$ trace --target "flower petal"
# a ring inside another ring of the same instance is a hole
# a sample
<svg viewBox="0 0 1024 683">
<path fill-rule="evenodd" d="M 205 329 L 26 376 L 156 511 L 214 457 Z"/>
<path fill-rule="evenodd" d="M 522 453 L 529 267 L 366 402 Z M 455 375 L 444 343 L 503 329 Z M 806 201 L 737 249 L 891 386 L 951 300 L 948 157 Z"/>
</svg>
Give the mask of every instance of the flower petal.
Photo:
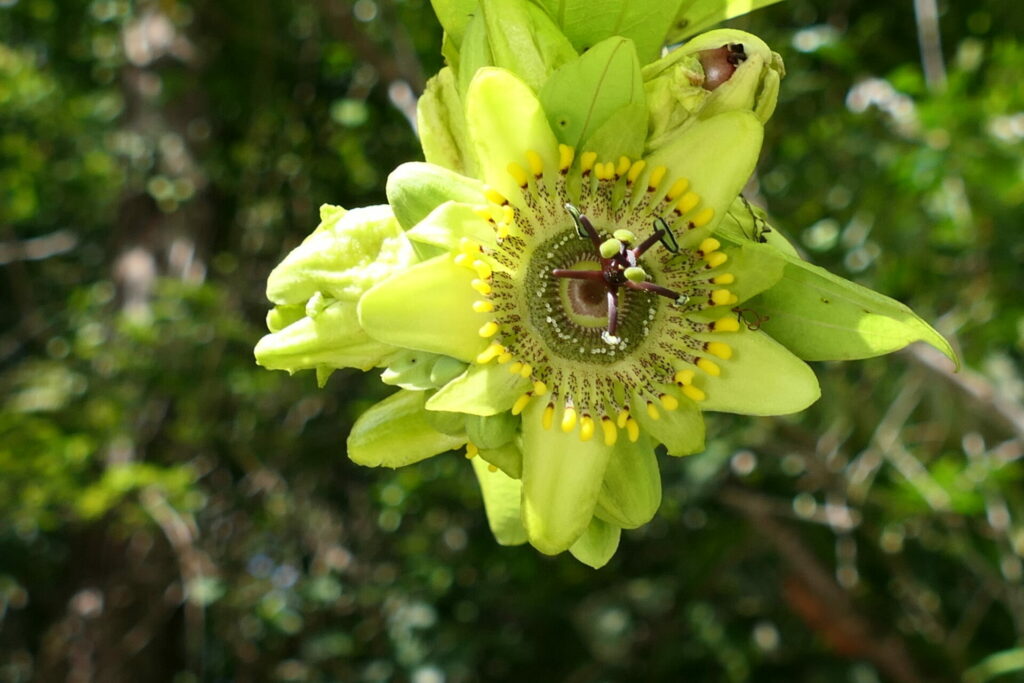
<svg viewBox="0 0 1024 683">
<path fill-rule="evenodd" d="M 523 413 L 522 449 L 523 453 L 523 519 L 531 544 L 545 554 L 557 554 L 569 548 L 584 533 L 593 515 L 608 461 L 616 447 L 606 447 L 602 440 L 597 438 L 584 442 L 577 433 L 565 433 L 556 428 L 547 430 L 542 426 L 542 415 L 547 406 L 543 400 L 532 400 Z"/>
<path fill-rule="evenodd" d="M 419 162 L 409 162 L 399 166 L 388 176 L 386 190 L 389 203 L 393 209 L 396 218 L 404 230 L 408 231 L 437 208 L 446 202 L 453 201 L 471 204 L 479 204 L 484 202 L 483 185 L 478 181 L 434 164 Z"/>
<path fill-rule="evenodd" d="M 478 71 L 470 85 L 467 97 L 467 116 L 469 131 L 479 158 L 484 180 L 507 197 L 518 197 L 520 188 L 507 170 L 511 161 L 524 165 L 527 150 L 537 151 L 548 169 L 555 170 L 558 164 L 557 141 L 548 124 L 546 116 L 537 97 L 529 87 L 510 72 L 495 68 L 486 68 Z"/>
<path fill-rule="evenodd" d="M 522 454 L 518 447 L 515 443 L 508 443 L 500 447 L 491 449 L 483 449 L 479 450 L 478 456 L 488 463 L 498 468 L 510 477 L 518 480 L 522 478 Z M 517 501 L 517 512 L 519 510 Z"/>
<path fill-rule="evenodd" d="M 555 71 L 540 90 L 539 97 L 552 129 L 562 143 L 575 148 L 581 145 L 617 111 L 630 104 L 646 106 L 640 67 L 632 41 L 619 37 L 613 37 L 594 45 L 582 55 Z M 617 158 L 603 155 L 603 151 L 597 150 L 600 158 Z"/>
<path fill-rule="evenodd" d="M 539 4 L 544 7 L 562 29 L 578 50 L 582 51 L 611 35 L 623 36 L 636 42 L 636 49 L 642 63 L 656 59 L 680 5 L 680 0 L 539 0 Z"/>
<path fill-rule="evenodd" d="M 446 66 L 435 76 L 427 81 L 426 88 L 417 103 L 417 128 L 426 161 L 430 163 L 472 176 L 477 172 L 477 162 L 468 139 L 466 121 L 463 104 L 453 70 Z"/>
<path fill-rule="evenodd" d="M 258 342 L 254 350 L 256 362 L 267 369 L 294 371 L 321 367 L 338 368 L 352 367 L 367 370 L 377 365 L 387 356 L 395 351 L 393 347 L 373 339 L 362 330 L 357 319 L 355 304 L 348 302 L 335 302 L 326 306 L 314 317 L 305 316 L 280 330 L 265 336 Z"/>
<path fill-rule="evenodd" d="M 427 409 L 467 413 L 471 415 L 490 416 L 509 410 L 519 396 L 530 389 L 531 382 L 517 374 L 510 374 L 507 366 L 493 363 L 482 365 L 472 365 L 462 374 L 440 389 L 427 403 Z"/>
<path fill-rule="evenodd" d="M 904 304 L 793 257 L 781 254 L 785 262 L 784 274 L 779 283 L 750 302 L 750 307 L 768 318 L 761 327 L 798 356 L 808 360 L 850 360 L 877 356 L 900 349 L 916 341 L 924 341 L 943 353 L 959 366 L 959 361 L 949 342 Z"/>
<path fill-rule="evenodd" d="M 686 127 L 653 153 L 647 160 L 647 169 L 666 166 L 674 177 L 689 179 L 691 190 L 701 198 L 701 206 L 714 209 L 714 216 L 706 230 L 713 230 L 739 194 L 755 167 L 763 138 L 763 126 L 753 113 L 746 111 L 732 111 L 698 121 Z"/>
<path fill-rule="evenodd" d="M 628 442 L 617 448 L 608 463 L 598 500 L 597 515 L 621 528 L 636 528 L 650 521 L 660 506 L 662 495 L 661 480 L 653 442 L 642 433 L 641 438 L 635 443 Z"/>
<path fill-rule="evenodd" d="M 388 206 L 375 206 L 343 212 L 331 212 L 324 221 L 269 274 L 267 285 L 267 298 L 277 304 L 303 304 L 318 291 L 340 300 L 355 301 L 368 287 L 416 260 L 412 249 Z"/>
<path fill-rule="evenodd" d="M 614 556 L 619 544 L 621 533 L 620 528 L 595 517 L 582 535 L 569 549 L 570 553 L 579 561 L 595 569 L 601 568 Z"/>
<path fill-rule="evenodd" d="M 779 415 L 797 412 L 806 408 L 820 397 L 820 389 L 815 375 L 808 365 L 762 331 L 750 331 L 741 326 L 740 330 L 725 337 L 716 337 L 715 342 L 725 340 L 732 353 L 731 358 L 720 362 L 721 376 L 704 376 L 705 400 L 699 404 L 703 411 L 717 411 L 751 415 Z"/>
<path fill-rule="evenodd" d="M 465 237 L 487 246 L 493 246 L 495 242 L 495 234 L 489 223 L 482 218 L 468 205 L 449 201 L 437 207 L 405 233 L 409 239 L 420 243 L 443 247 L 445 251 L 458 249 L 461 239 Z"/>
<path fill-rule="evenodd" d="M 553 71 L 568 61 L 576 57 L 576 53 L 569 41 L 551 20 L 545 12 L 531 3 L 520 0 L 480 0 L 480 7 L 487 30 L 487 36 L 494 65 L 513 72 L 534 90 L 539 90 Z"/>
<path fill-rule="evenodd" d="M 582 149 L 586 152 L 595 152 L 600 159 L 617 159 L 624 156 L 636 159 L 642 157 L 647 133 L 647 108 L 641 104 L 629 104 L 615 111 L 586 141 Z"/>
<path fill-rule="evenodd" d="M 705 424 L 700 410 L 694 402 L 672 390 L 672 394 L 679 404 L 676 410 L 659 410 L 659 419 L 652 419 L 645 406 L 638 401 L 634 401 L 633 412 L 639 422 L 643 433 L 649 434 L 655 440 L 665 445 L 670 456 L 683 456 L 703 451 L 705 439 Z"/>
<path fill-rule="evenodd" d="M 527 534 L 521 520 L 521 499 L 522 483 L 518 480 L 510 477 L 500 470 L 491 472 L 489 463 L 479 457 L 474 457 L 471 461 L 483 496 L 485 511 L 490 529 L 495 538 L 500 545 L 509 546 L 519 545 L 527 542 Z"/>
<path fill-rule="evenodd" d="M 778 252 L 772 247 L 757 243 L 748 242 L 736 244 L 726 238 L 721 238 L 723 252 L 728 255 L 726 270 L 735 276 L 735 282 L 729 286 L 729 290 L 736 298 L 735 303 L 742 303 L 775 285 L 782 277 L 784 264 L 778 257 Z"/>
<path fill-rule="evenodd" d="M 518 436 L 521 419 L 507 411 L 490 416 L 465 415 L 465 421 L 466 433 L 472 443 L 483 451 L 489 449 L 497 449 L 510 443 Z M 519 474 L 511 474 L 509 475 L 519 478 Z"/>
<path fill-rule="evenodd" d="M 469 285 L 476 274 L 468 269 L 455 264 L 451 256 L 446 254 L 414 266 L 389 278 L 367 291 L 360 300 L 358 308 L 359 322 L 369 335 L 380 341 L 402 347 L 448 355 L 466 362 L 472 361 L 487 345 L 487 341 L 479 336 L 478 331 L 489 318 L 483 314 L 472 311 L 471 306 L 477 297 Z"/>
<path fill-rule="evenodd" d="M 348 438 L 347 445 L 349 459 L 358 464 L 372 467 L 381 466 L 395 468 L 411 464 L 458 447 L 465 443 L 465 437 L 444 434 L 431 427 L 427 420 L 427 412 L 424 408 L 427 393 L 401 390 L 371 407 L 358 418 Z"/>
</svg>

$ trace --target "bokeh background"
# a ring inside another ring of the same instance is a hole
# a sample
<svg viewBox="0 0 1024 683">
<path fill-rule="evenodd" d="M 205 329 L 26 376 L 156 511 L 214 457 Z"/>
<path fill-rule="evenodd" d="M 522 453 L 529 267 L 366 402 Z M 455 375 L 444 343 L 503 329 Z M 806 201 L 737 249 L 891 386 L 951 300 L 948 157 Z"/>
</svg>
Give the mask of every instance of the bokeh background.
<svg viewBox="0 0 1024 683">
<path fill-rule="evenodd" d="M 440 30 L 425 0 L 0 0 L 0 681 L 407 681 L 419 683 L 494 681 L 951 681 L 1024 680 L 1024 407 L 1024 237 L 1024 11 L 1005 0 L 790 0 L 730 24 L 762 35 L 785 58 L 788 73 L 750 196 L 817 263 L 909 303 L 953 340 L 965 363 L 959 374 L 927 347 L 865 362 L 815 364 L 824 397 L 804 414 L 785 418 L 711 417 L 707 453 L 663 462 L 664 504 L 654 523 L 625 534 L 617 557 L 601 571 L 525 548 L 499 548 L 489 535 L 471 467 L 456 453 L 398 471 L 365 470 L 347 461 L 343 445 L 354 416 L 387 392 L 372 374 L 337 372 L 321 391 L 310 374 L 290 376 L 256 368 L 251 349 L 263 332 L 265 276 L 316 225 L 319 204 L 380 204 L 388 171 L 420 156 L 410 117 L 425 79 L 440 67 Z"/>
</svg>

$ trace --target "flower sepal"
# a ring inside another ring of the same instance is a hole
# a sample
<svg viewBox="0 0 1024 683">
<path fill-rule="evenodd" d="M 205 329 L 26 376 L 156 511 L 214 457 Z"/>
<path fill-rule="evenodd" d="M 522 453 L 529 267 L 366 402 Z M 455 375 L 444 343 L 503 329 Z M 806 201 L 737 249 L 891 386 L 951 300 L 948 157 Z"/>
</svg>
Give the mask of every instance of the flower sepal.
<svg viewBox="0 0 1024 683">
<path fill-rule="evenodd" d="M 499 544 L 505 546 L 521 545 L 527 542 L 527 533 L 521 519 L 522 482 L 508 475 L 500 469 L 495 468 L 487 460 L 474 456 L 471 460 L 482 494 L 487 520 L 492 533 Z"/>
<path fill-rule="evenodd" d="M 400 390 L 371 407 L 358 418 L 347 440 L 347 452 L 350 459 L 357 464 L 372 467 L 381 466 L 395 468 L 411 464 L 459 447 L 466 442 L 465 436 L 446 434 L 431 426 L 425 408 L 426 392 Z"/>
<path fill-rule="evenodd" d="M 594 569 L 599 569 L 608 563 L 617 550 L 620 541 L 621 529 L 616 525 L 594 517 L 582 535 L 570 546 L 569 551 L 578 561 Z"/>
<path fill-rule="evenodd" d="M 595 512 L 595 516 L 620 528 L 636 528 L 650 521 L 660 506 L 662 495 L 661 480 L 653 442 L 642 431 L 636 443 L 626 440 L 616 447 L 614 455 L 609 459 L 603 478 Z"/>
</svg>

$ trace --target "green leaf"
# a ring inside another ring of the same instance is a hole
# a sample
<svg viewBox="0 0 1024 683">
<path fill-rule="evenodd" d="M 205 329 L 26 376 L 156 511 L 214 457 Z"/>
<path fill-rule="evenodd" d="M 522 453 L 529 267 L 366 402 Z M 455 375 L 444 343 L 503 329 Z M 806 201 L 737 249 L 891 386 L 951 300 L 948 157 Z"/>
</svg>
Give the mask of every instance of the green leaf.
<svg viewBox="0 0 1024 683">
<path fill-rule="evenodd" d="M 558 427 L 562 416 L 556 414 L 553 429 L 544 429 L 541 419 L 547 403 L 542 400 L 532 400 L 523 413 L 522 441 L 523 463 L 523 519 L 531 544 L 545 554 L 557 554 L 569 548 L 584 533 L 591 521 L 601 488 L 607 464 L 616 447 L 607 447 L 599 437 L 585 442 L 580 439 L 578 432 L 564 433 Z"/>
<path fill-rule="evenodd" d="M 635 49 L 631 41 L 618 37 L 613 37 L 599 43 L 582 55 L 555 71 L 541 89 L 539 97 L 551 127 L 561 142 L 575 148 L 579 147 L 617 111 L 631 104 L 645 106 L 643 83 Z"/>
<path fill-rule="evenodd" d="M 674 19 L 672 30 L 668 33 L 667 42 L 674 43 L 706 30 L 728 19 L 745 14 L 775 3 L 780 0 L 683 0 Z"/>
<path fill-rule="evenodd" d="M 469 284 L 477 275 L 467 268 L 455 264 L 451 255 L 446 254 L 414 266 L 395 275 L 367 291 L 358 304 L 359 323 L 370 336 L 382 342 L 396 346 L 452 356 L 466 362 L 473 361 L 488 343 L 479 334 L 479 330 L 491 317 L 472 311 L 471 306 L 478 296 Z"/>
<path fill-rule="evenodd" d="M 576 57 L 576 52 L 566 37 L 543 11 L 531 3 L 520 0 L 480 0 L 480 8 L 486 25 L 488 42 L 495 65 L 513 72 L 535 91 L 539 91 L 553 71 Z"/>
<path fill-rule="evenodd" d="M 620 36 L 631 39 L 635 44 L 641 63 L 646 63 L 657 58 L 666 36 L 678 11 L 680 0 L 537 0 L 547 11 L 564 32 L 577 50 L 582 52 L 611 36 Z"/>
<path fill-rule="evenodd" d="M 483 496 L 485 511 L 489 526 L 495 538 L 500 545 L 508 546 L 521 545 L 527 541 L 527 534 L 521 519 L 521 501 L 522 483 L 518 480 L 510 477 L 500 470 L 494 472 L 490 471 L 488 462 L 475 456 L 471 461 Z"/>
<path fill-rule="evenodd" d="M 806 408 L 820 397 L 820 389 L 815 375 L 808 365 L 762 331 L 751 331 L 742 326 L 739 332 L 710 336 L 706 339 L 726 343 L 732 350 L 732 358 L 714 361 L 720 366 L 721 375 L 717 377 L 699 374 L 695 384 L 706 392 L 706 400 L 700 403 L 701 410 L 753 415 L 779 415 L 797 412 Z"/>
<path fill-rule="evenodd" d="M 428 423 L 425 409 L 426 393 L 401 390 L 369 408 L 357 419 L 348 438 L 347 445 L 349 458 L 358 464 L 373 467 L 382 466 L 395 468 L 411 464 L 458 447 L 465 443 L 465 437 L 452 436 L 439 432 Z"/>
<path fill-rule="evenodd" d="M 393 209 L 396 218 L 403 229 L 409 231 L 437 208 L 446 202 L 453 201 L 471 204 L 479 204 L 484 202 L 482 183 L 478 181 L 434 164 L 418 162 L 410 162 L 398 166 L 388 177 L 386 190 L 389 203 Z"/>
<path fill-rule="evenodd" d="M 277 304 L 303 304 L 319 291 L 341 301 L 356 301 L 368 287 L 415 261 L 415 254 L 388 206 L 375 206 L 343 212 L 334 212 L 269 274 L 267 285 L 267 298 Z"/>
<path fill-rule="evenodd" d="M 440 389 L 427 403 L 428 410 L 442 410 L 482 416 L 496 415 L 510 409 L 518 397 L 530 389 L 531 382 L 517 374 L 510 373 L 507 366 L 492 362 L 484 365 L 472 365 L 460 376 L 456 378 Z"/>
<path fill-rule="evenodd" d="M 596 515 L 620 528 L 636 528 L 650 521 L 660 507 L 662 494 L 660 474 L 653 444 L 646 434 L 642 433 L 639 440 L 631 444 L 622 433 L 619 439 L 626 442 L 616 447 L 615 452 L 609 460 L 599 495 Z"/>
<path fill-rule="evenodd" d="M 1000 676 L 1007 674 L 1024 671 L 1024 648 L 1017 647 L 995 653 L 986 657 L 980 662 L 967 670 L 964 674 L 963 681 L 967 683 L 984 683 Z"/>
<path fill-rule="evenodd" d="M 367 370 L 379 364 L 387 356 L 395 351 L 393 347 L 373 339 L 363 331 L 358 321 L 355 304 L 347 302 L 333 302 L 312 317 L 306 316 L 276 332 L 265 336 L 257 343 L 254 352 L 257 363 L 268 369 L 294 371 L 319 368 L 325 366 L 332 368 L 352 367 Z"/>
<path fill-rule="evenodd" d="M 579 561 L 595 569 L 600 569 L 614 556 L 619 544 L 621 533 L 620 528 L 595 517 L 591 521 L 584 533 L 569 549 L 570 553 Z"/>
<path fill-rule="evenodd" d="M 935 347 L 959 366 L 959 361 L 949 342 L 904 304 L 788 255 L 779 254 L 786 263 L 782 278 L 774 287 L 748 302 L 749 307 L 762 316 L 769 316 L 761 327 L 798 356 L 807 360 L 848 360 L 872 357 L 892 352 L 916 341 L 923 341 Z"/>
</svg>

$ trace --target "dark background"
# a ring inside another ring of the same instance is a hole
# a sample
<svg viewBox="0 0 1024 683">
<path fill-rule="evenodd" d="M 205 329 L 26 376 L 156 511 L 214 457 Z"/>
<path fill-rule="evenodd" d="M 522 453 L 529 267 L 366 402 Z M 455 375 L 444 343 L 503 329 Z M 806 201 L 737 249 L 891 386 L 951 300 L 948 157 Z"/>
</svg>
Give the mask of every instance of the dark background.
<svg viewBox="0 0 1024 683">
<path fill-rule="evenodd" d="M 652 524 L 625 534 L 617 557 L 601 571 L 525 548 L 500 548 L 489 535 L 471 467 L 453 453 L 399 471 L 362 469 L 346 461 L 343 443 L 354 416 L 387 393 L 374 376 L 340 371 L 319 391 L 311 373 L 292 377 L 256 368 L 251 349 L 263 332 L 264 281 L 271 267 L 315 226 L 321 202 L 354 206 L 381 202 L 388 170 L 421 154 L 407 117 L 426 77 L 440 68 L 440 30 L 425 0 L 248 0 L 131 2 L 127 0 L 0 0 L 0 681 L 524 681 L 947 681 L 1024 680 L 1023 298 L 1024 106 L 1024 13 L 1014 1 L 940 2 L 938 37 L 909 1 L 792 0 L 731 23 L 763 36 L 785 59 L 788 72 L 751 195 L 816 263 L 907 302 L 953 340 L 965 363 L 958 375 L 926 347 L 863 363 L 815 363 L 824 397 L 803 415 L 772 419 L 711 415 L 707 453 L 663 462 L 664 504 Z"/>
</svg>

